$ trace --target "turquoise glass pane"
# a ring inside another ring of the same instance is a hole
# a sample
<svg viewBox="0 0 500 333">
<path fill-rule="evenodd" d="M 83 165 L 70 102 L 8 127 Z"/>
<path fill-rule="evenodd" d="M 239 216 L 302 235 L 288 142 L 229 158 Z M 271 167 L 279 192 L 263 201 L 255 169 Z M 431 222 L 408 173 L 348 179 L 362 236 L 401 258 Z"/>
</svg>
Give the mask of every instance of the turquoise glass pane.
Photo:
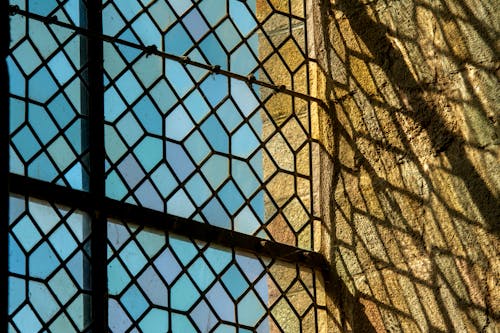
<svg viewBox="0 0 500 333">
<path fill-rule="evenodd" d="M 232 216 L 241 206 L 244 202 L 244 198 L 241 195 L 236 187 L 232 181 L 227 182 L 218 193 L 219 197 L 229 212 Z"/>
<path fill-rule="evenodd" d="M 211 146 L 212 150 L 225 153 L 229 152 L 229 140 L 228 136 L 217 117 L 211 116 L 201 125 L 201 129 Z"/>
</svg>

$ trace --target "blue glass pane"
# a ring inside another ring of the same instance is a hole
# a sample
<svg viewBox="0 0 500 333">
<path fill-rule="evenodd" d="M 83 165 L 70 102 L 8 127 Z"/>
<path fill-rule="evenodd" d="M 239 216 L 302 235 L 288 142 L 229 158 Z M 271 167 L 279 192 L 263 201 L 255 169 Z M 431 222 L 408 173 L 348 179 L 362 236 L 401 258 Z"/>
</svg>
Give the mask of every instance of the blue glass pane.
<svg viewBox="0 0 500 333">
<path fill-rule="evenodd" d="M 206 37 L 203 40 L 199 45 L 202 52 L 208 60 L 210 65 L 219 65 L 223 69 L 227 69 L 227 57 L 226 52 L 213 34 L 211 34 Z"/>
<path fill-rule="evenodd" d="M 241 206 L 245 200 L 243 198 L 232 181 L 227 182 L 223 187 L 218 193 L 219 197 L 225 206 L 228 210 L 230 214 L 234 214 Z"/>
<path fill-rule="evenodd" d="M 250 157 L 248 156 L 253 153 L 259 145 L 259 141 L 255 135 L 247 124 L 245 124 L 236 131 L 232 136 L 231 143 L 232 153 L 237 156 L 244 158 Z"/>
<path fill-rule="evenodd" d="M 144 97 L 139 103 L 134 106 L 134 111 L 139 121 L 148 133 L 152 134 L 161 135 L 162 133 L 162 118 L 160 113 L 156 109 L 149 97 Z"/>
<path fill-rule="evenodd" d="M 196 40 L 199 40 L 209 29 L 209 28 L 203 19 L 199 11 L 194 9 L 186 15 L 183 19 L 183 21 L 192 37 Z"/>
<path fill-rule="evenodd" d="M 233 299 L 238 299 L 248 287 L 248 284 L 245 280 L 243 276 L 236 266 L 231 266 L 231 268 L 222 276 L 222 280 L 224 284 L 230 292 Z"/>
<path fill-rule="evenodd" d="M 166 144 L 166 152 L 167 160 L 178 178 L 182 181 L 188 177 L 194 170 L 195 168 L 184 148 L 180 145 L 168 142 Z"/>
<path fill-rule="evenodd" d="M 148 303 L 136 286 L 131 286 L 127 291 L 121 298 L 121 302 L 124 309 L 131 315 L 133 319 L 136 319 L 146 311 L 148 307 Z"/>
<path fill-rule="evenodd" d="M 230 16 L 237 22 L 237 26 L 240 32 L 245 36 L 256 27 L 257 24 L 252 13 L 254 13 L 256 9 L 256 0 L 248 0 L 243 3 L 243 2 L 236 0 L 230 0 Z"/>
<path fill-rule="evenodd" d="M 200 175 L 196 174 L 187 182 L 186 187 L 187 191 L 193 199 L 196 204 L 200 205 L 208 199 L 212 193 L 210 189 L 206 183 Z"/>
<path fill-rule="evenodd" d="M 86 65 L 81 53 L 81 47 L 84 37 L 76 35 L 69 29 L 56 26 L 49 26 L 42 22 L 31 19 L 26 20 L 18 15 L 12 18 L 12 29 L 13 37 L 10 56 L 8 62 L 11 83 L 10 92 L 17 96 L 17 102 L 12 102 L 11 122 L 12 150 L 10 165 L 13 172 L 46 181 L 79 189 L 86 187 L 83 181 L 86 171 L 82 164 L 82 155 L 87 147 L 82 147 L 81 126 L 76 134 L 61 128 L 79 121 L 84 103 L 82 99 L 83 84 L 82 79 L 76 76 L 76 72 Z M 68 1 L 62 4 L 56 1 L 37 1 L 28 2 L 27 10 L 42 15 L 56 14 L 62 21 L 80 24 L 79 14 L 83 11 L 78 1 Z M 18 5 L 25 7 L 24 3 Z M 64 139 L 64 134 L 69 136 Z"/>
</svg>

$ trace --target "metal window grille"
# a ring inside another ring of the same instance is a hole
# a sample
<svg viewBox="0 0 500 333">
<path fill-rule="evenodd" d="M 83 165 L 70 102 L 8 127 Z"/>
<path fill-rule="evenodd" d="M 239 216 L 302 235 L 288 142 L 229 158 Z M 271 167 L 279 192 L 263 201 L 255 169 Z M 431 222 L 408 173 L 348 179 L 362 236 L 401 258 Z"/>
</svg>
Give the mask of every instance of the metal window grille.
<svg viewBox="0 0 500 333">
<path fill-rule="evenodd" d="M 323 258 L 313 251 L 318 218 L 313 215 L 310 104 L 322 102 L 310 96 L 308 43 L 305 0 L 192 0 L 156 1 L 11 0 L 9 9 L 11 38 L 8 54 L 10 122 L 5 132 L 9 134 L 10 166 L 5 178 L 10 180 L 9 219 L 3 236 L 8 237 L 8 252 L 2 252 L 8 263 L 8 330 L 14 332 L 138 332 L 319 332 L 319 322 L 326 309 L 321 297 Z"/>
</svg>

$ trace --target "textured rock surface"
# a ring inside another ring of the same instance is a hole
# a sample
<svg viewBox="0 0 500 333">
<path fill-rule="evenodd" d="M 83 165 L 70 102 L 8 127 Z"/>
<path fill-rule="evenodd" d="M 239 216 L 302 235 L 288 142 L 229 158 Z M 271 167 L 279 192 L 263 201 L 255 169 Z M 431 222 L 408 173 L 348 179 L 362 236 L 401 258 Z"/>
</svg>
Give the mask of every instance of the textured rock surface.
<svg viewBox="0 0 500 333">
<path fill-rule="evenodd" d="M 338 278 L 329 292 L 331 312 L 330 323 L 333 332 L 498 332 L 500 328 L 500 131 L 499 116 L 500 104 L 499 67 L 500 3 L 496 0 L 374 0 L 316 0 L 316 49 L 321 69 L 318 85 L 330 108 L 320 113 L 317 124 L 322 145 L 321 176 L 322 213 L 325 222 L 323 250 L 331 261 Z"/>
</svg>

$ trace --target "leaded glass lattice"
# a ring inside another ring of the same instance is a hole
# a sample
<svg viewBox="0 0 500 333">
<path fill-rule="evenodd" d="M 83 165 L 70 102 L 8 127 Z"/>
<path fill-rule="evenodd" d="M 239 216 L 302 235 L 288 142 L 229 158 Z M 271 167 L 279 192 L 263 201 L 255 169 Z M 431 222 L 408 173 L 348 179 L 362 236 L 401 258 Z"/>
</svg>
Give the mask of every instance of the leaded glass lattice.
<svg viewBox="0 0 500 333">
<path fill-rule="evenodd" d="M 225 228 L 309 249 L 313 244 L 310 160 L 311 150 L 309 104 L 294 97 L 277 94 L 275 90 L 216 73 L 212 70 L 166 58 L 160 54 L 148 54 L 152 49 L 236 74 L 247 76 L 291 89 L 296 88 L 308 93 L 307 54 L 303 6 L 251 1 L 134 1 L 125 6 L 122 1 L 103 1 L 103 17 L 105 34 L 146 48 L 138 49 L 111 41 L 104 44 L 106 148 L 106 194 L 112 198 Z"/>
<path fill-rule="evenodd" d="M 81 212 L 62 206 L 26 197 L 12 196 L 10 200 L 9 245 L 9 278 L 8 282 L 9 298 L 8 309 L 10 317 L 9 332 L 37 332 L 41 331 L 62 332 L 86 332 L 91 322 L 90 283 L 90 226 L 88 217 Z"/>
<path fill-rule="evenodd" d="M 322 257 L 316 253 L 319 219 L 313 214 L 311 104 L 320 101 L 312 97 L 309 85 L 310 47 L 306 29 L 306 0 L 10 0 L 12 38 L 7 62 L 10 80 L 10 169 L 11 191 L 8 252 L 9 332 L 285 332 L 324 332 L 325 305 L 322 276 Z"/>
<path fill-rule="evenodd" d="M 11 47 L 8 62 L 11 98 L 10 103 L 10 129 L 11 137 L 10 168 L 12 172 L 78 189 L 84 189 L 88 173 L 88 168 L 85 163 L 87 151 L 86 141 L 81 130 L 87 126 L 85 100 L 87 92 L 86 73 L 86 57 L 81 54 L 85 39 L 73 29 L 69 29 L 56 25 L 46 24 L 38 20 L 29 19 L 22 15 L 16 15 L 11 18 Z M 53 1 L 10 1 L 21 9 L 45 16 L 56 16 L 58 20 L 80 27 L 83 6 L 78 0 L 60 3 Z"/>
<path fill-rule="evenodd" d="M 309 332 L 319 331 L 318 322 L 325 314 L 325 309 L 319 305 L 324 304 L 324 296 L 321 292 L 322 284 L 321 274 L 309 268 L 218 246 L 213 244 L 159 232 L 124 223 L 113 221 L 108 224 L 108 284 L 110 296 L 109 309 L 109 321 L 112 332 L 136 331 L 149 332 L 157 331 L 188 332 Z"/>
</svg>

